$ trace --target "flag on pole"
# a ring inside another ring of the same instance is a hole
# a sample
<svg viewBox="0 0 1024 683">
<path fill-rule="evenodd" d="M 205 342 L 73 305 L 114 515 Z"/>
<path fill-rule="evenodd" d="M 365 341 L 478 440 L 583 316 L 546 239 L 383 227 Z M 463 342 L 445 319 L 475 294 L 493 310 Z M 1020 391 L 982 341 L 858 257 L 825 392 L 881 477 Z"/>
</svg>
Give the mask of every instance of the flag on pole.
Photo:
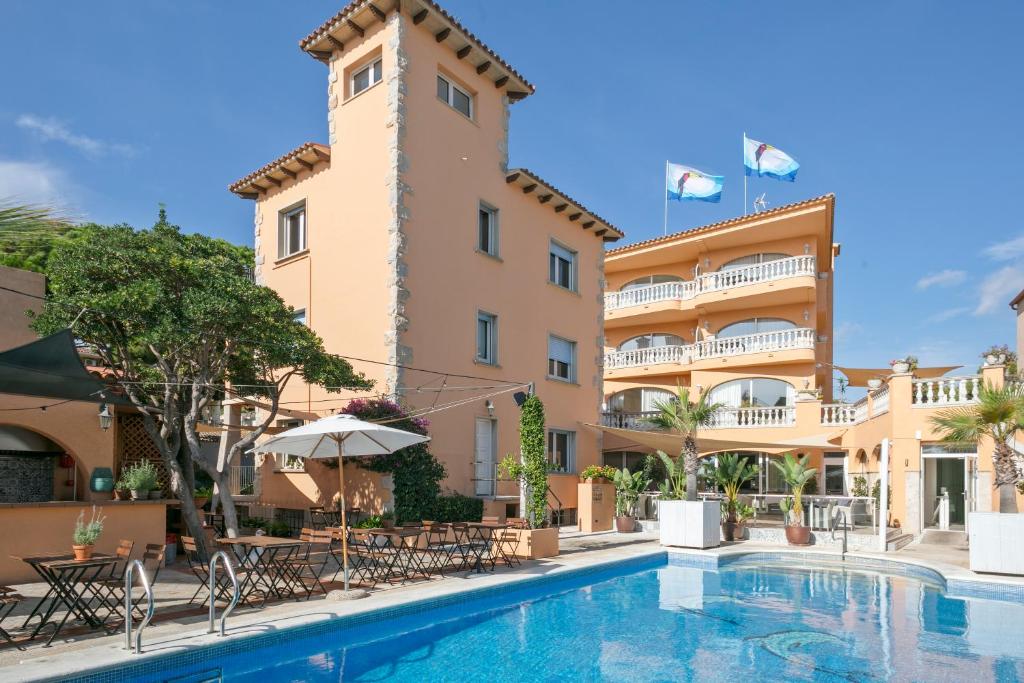
<svg viewBox="0 0 1024 683">
<path fill-rule="evenodd" d="M 744 159 L 745 175 L 768 176 L 776 179 L 794 182 L 800 166 L 794 159 L 782 151 L 770 145 L 748 138 L 744 134 Z"/>
<path fill-rule="evenodd" d="M 690 167 L 676 164 L 668 163 L 666 167 L 666 183 L 667 199 L 682 201 L 687 200 L 696 200 L 716 203 L 720 201 L 724 177 L 711 175 Z"/>
</svg>

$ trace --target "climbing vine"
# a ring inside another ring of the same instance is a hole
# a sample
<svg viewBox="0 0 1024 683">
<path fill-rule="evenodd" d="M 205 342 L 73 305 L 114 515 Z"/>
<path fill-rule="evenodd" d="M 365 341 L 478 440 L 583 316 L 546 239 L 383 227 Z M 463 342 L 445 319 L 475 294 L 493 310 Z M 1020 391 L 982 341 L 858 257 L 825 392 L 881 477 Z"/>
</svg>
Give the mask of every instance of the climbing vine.
<svg viewBox="0 0 1024 683">
<path fill-rule="evenodd" d="M 531 528 L 539 528 L 545 525 L 545 516 L 548 496 L 545 438 L 545 419 L 543 403 L 536 395 L 530 395 L 521 407 L 520 427 L 521 457 L 518 461 L 509 453 L 502 462 L 500 468 L 504 476 L 517 480 L 525 493 L 526 505 L 525 516 Z"/>
</svg>

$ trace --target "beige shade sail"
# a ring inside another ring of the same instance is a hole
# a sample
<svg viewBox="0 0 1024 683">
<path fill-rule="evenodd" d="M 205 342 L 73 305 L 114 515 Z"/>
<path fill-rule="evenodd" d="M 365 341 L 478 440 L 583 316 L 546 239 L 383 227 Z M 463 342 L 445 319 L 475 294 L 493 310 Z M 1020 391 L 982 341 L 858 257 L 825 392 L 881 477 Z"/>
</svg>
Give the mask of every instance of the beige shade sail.
<svg viewBox="0 0 1024 683">
<path fill-rule="evenodd" d="M 850 387 L 867 387 L 870 379 L 884 379 L 893 373 L 890 368 L 851 368 L 835 366 L 835 368 L 844 374 L 848 378 Z M 964 366 L 947 366 L 920 368 L 914 369 L 914 375 L 920 379 L 930 379 L 939 377 Z"/>
<path fill-rule="evenodd" d="M 754 450 L 771 453 L 780 453 L 807 448 L 836 450 L 842 448 L 840 441 L 846 430 L 832 433 L 810 435 L 793 439 L 783 439 L 767 441 L 717 439 L 699 435 L 697 439 L 698 452 L 702 455 L 730 451 Z M 656 450 L 662 450 L 673 456 L 677 454 L 681 445 L 679 433 L 670 432 L 646 431 L 615 428 L 591 424 L 585 425 Z"/>
</svg>

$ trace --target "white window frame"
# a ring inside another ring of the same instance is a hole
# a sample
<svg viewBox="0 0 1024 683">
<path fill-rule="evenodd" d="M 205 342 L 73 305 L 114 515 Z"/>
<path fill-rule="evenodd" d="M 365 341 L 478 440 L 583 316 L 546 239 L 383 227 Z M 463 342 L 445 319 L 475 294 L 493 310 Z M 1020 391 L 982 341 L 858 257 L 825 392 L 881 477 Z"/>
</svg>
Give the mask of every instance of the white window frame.
<svg viewBox="0 0 1024 683">
<path fill-rule="evenodd" d="M 569 383 L 576 383 L 577 379 L 577 361 L 578 349 L 577 342 L 554 334 L 548 334 L 547 358 L 547 378 L 555 381 L 559 381 Z M 568 365 L 568 377 L 562 377 L 551 372 L 551 365 L 552 361 L 559 362 L 552 358 L 551 349 L 551 344 L 553 340 L 558 340 L 566 343 L 570 345 L 570 359 Z"/>
<path fill-rule="evenodd" d="M 497 365 L 498 338 L 498 319 L 497 315 L 482 310 L 478 310 L 476 320 L 475 358 L 478 363 L 490 365 Z M 480 340 L 479 338 L 481 321 L 488 324 L 487 356 L 480 356 Z"/>
<path fill-rule="evenodd" d="M 379 57 L 360 68 L 355 70 L 351 74 L 349 82 L 349 87 L 350 97 L 353 97 L 366 91 L 382 81 L 382 58 Z M 365 72 L 369 72 L 368 82 L 367 86 L 359 90 L 356 90 L 356 78 Z M 376 74 L 376 80 L 373 79 Z"/>
<path fill-rule="evenodd" d="M 475 109 L 475 97 L 463 88 L 455 84 L 452 79 L 439 73 L 437 79 L 444 82 L 447 87 L 447 98 L 442 98 L 438 93 L 438 99 L 443 102 L 456 111 L 470 119 L 474 119 Z M 462 111 L 455 106 L 453 92 L 458 91 L 468 99 L 468 113 Z"/>
<path fill-rule="evenodd" d="M 307 325 L 307 321 L 306 308 L 300 309 L 294 309 L 292 317 L 293 321 L 297 322 L 303 325 Z"/>
<path fill-rule="evenodd" d="M 274 472 L 305 472 L 305 458 L 281 453 L 274 453 Z M 304 420 L 289 419 L 287 420 L 280 420 L 276 423 L 278 427 L 289 429 L 304 425 Z"/>
<path fill-rule="evenodd" d="M 477 216 L 477 251 L 493 257 L 499 257 L 499 210 L 491 205 L 481 201 L 479 205 Z M 488 216 L 487 236 L 489 248 L 485 248 L 482 243 L 483 231 L 480 223 L 483 213 Z"/>
<path fill-rule="evenodd" d="M 278 258 L 283 259 L 305 251 L 308 243 L 308 226 L 306 204 L 304 201 L 280 212 L 278 224 L 279 233 L 278 238 Z M 289 219 L 300 212 L 302 217 L 298 245 L 291 245 L 291 233 L 289 223 Z"/>
<path fill-rule="evenodd" d="M 551 240 L 549 248 L 548 281 L 552 284 L 561 288 L 574 292 L 578 292 L 578 252 L 556 240 Z M 568 262 L 569 286 L 567 287 L 559 282 L 557 278 L 560 273 L 559 261 L 564 262 Z M 565 252 L 571 257 L 567 260 L 561 252 Z M 556 266 L 554 274 L 552 272 L 552 265 Z M 558 259 L 553 264 L 551 259 Z"/>
<path fill-rule="evenodd" d="M 555 471 L 572 474 L 576 472 L 576 432 L 572 430 L 568 430 L 555 428 L 550 428 L 547 435 L 546 454 L 546 460 L 548 465 L 559 465 L 554 460 L 553 439 L 560 435 L 566 436 L 566 464 L 564 469 Z"/>
</svg>

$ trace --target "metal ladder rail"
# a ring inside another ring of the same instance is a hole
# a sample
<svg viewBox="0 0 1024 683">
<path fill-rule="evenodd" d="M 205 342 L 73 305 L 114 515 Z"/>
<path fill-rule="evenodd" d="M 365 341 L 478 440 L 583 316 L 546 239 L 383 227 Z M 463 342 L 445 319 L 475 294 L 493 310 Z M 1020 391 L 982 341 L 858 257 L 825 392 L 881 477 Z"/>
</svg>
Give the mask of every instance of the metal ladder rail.
<svg viewBox="0 0 1024 683">
<path fill-rule="evenodd" d="M 216 587 L 216 571 L 218 560 L 223 560 L 223 564 L 232 583 L 233 594 L 230 603 L 221 616 L 220 625 L 220 637 L 226 636 L 226 620 L 238 603 L 240 596 L 239 584 L 228 554 L 224 551 L 218 551 L 211 558 L 209 564 L 209 588 L 210 592 L 209 599 L 209 624 L 207 633 L 215 633 Z"/>
<path fill-rule="evenodd" d="M 842 558 L 845 559 L 845 555 L 848 551 L 848 527 L 845 512 L 838 509 L 832 518 L 831 538 L 835 541 L 835 533 L 838 519 L 842 518 L 843 528 Z"/>
<path fill-rule="evenodd" d="M 148 626 L 154 615 L 155 609 L 155 600 L 150 581 L 146 573 L 144 563 L 137 558 L 129 564 L 125 572 L 125 585 L 124 589 L 125 597 L 124 607 L 125 613 L 125 649 L 136 654 L 141 654 L 142 632 Z M 134 581 L 134 575 L 136 568 L 147 598 L 147 610 L 144 618 L 135 632 L 134 650 L 132 644 L 132 617 L 134 607 L 132 597 Z"/>
</svg>

